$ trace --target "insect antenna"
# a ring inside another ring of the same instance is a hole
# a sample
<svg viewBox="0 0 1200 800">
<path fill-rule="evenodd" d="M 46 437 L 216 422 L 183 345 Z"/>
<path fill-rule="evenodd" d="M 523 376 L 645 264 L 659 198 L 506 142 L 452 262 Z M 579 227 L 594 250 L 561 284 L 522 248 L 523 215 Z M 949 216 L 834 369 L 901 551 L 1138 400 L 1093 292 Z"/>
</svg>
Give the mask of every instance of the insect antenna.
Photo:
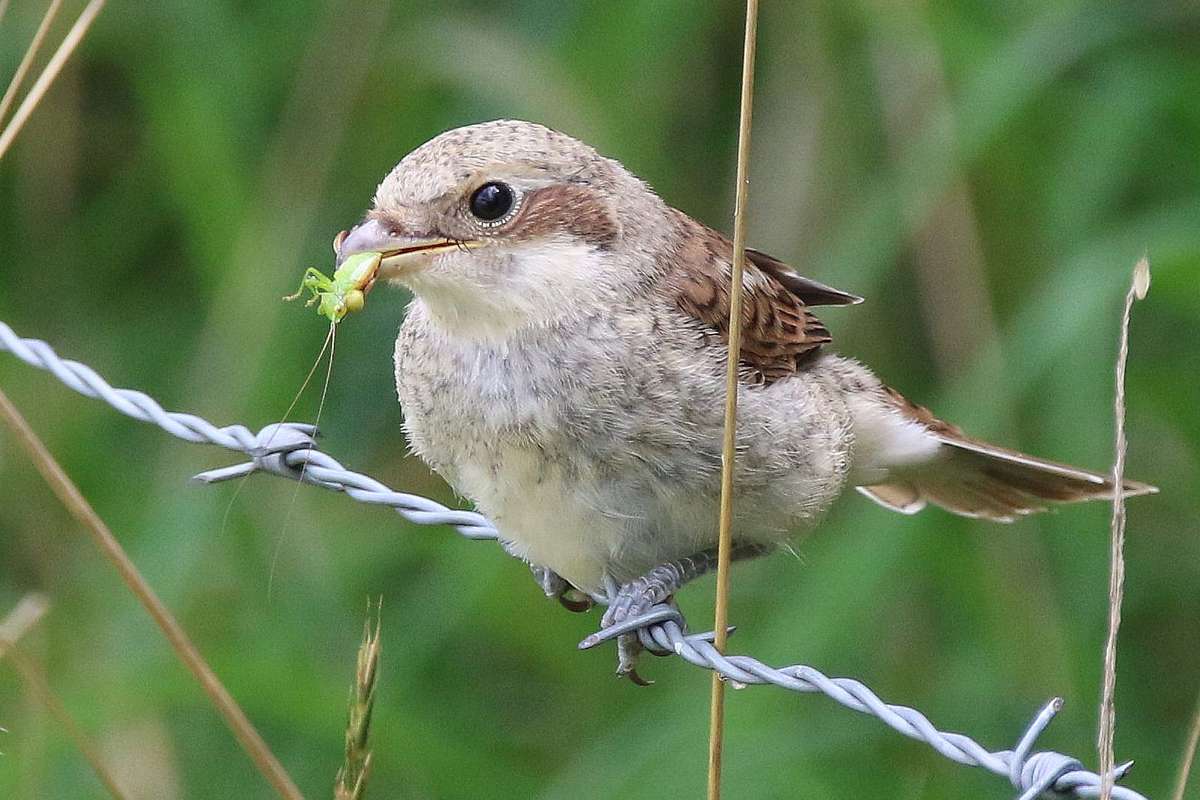
<svg viewBox="0 0 1200 800">
<path fill-rule="evenodd" d="M 318 354 L 300 387 L 293 397 L 289 405 L 277 424 L 281 425 L 287 422 L 313 377 L 325 354 L 326 350 L 330 348 L 334 335 L 334 326 L 331 322 L 330 329 Z M 223 513 L 218 538 L 222 537 L 227 529 L 232 509 L 246 484 L 253 473 L 249 473 L 238 481 L 233 494 L 226 506 Z M 279 428 L 275 428 L 265 443 L 266 448 L 270 447 Z M 323 404 L 324 398 L 324 392 L 321 399 Z M 319 411 L 317 421 L 319 424 Z"/>
<path fill-rule="evenodd" d="M 313 426 L 319 430 L 320 423 L 331 380 L 335 354 L 337 322 L 331 321 L 325 342 L 301 389 L 301 393 L 306 388 L 327 348 L 329 352 L 327 370 Z M 277 536 L 269 570 L 267 593 L 268 604 L 272 598 L 274 580 L 278 561 L 296 503 L 307 472 L 308 463 L 305 462 L 289 503 L 280 532 Z M 289 414 L 299 398 L 299 392 L 289 408 Z"/>
</svg>

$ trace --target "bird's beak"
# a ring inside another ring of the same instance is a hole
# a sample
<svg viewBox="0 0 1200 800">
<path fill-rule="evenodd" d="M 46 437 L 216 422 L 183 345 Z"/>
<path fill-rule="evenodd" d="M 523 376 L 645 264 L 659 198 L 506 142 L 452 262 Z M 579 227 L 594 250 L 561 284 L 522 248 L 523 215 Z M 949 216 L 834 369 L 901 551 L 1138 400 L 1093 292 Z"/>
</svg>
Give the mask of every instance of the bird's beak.
<svg viewBox="0 0 1200 800">
<path fill-rule="evenodd" d="M 334 243 L 338 267 L 352 254 L 367 252 L 379 252 L 382 256 L 378 276 L 385 279 L 398 278 L 424 268 L 431 255 L 452 250 L 463 250 L 473 248 L 477 243 L 452 240 L 441 238 L 413 238 L 392 233 L 376 220 L 367 220 L 346 233 L 339 234 Z"/>
</svg>

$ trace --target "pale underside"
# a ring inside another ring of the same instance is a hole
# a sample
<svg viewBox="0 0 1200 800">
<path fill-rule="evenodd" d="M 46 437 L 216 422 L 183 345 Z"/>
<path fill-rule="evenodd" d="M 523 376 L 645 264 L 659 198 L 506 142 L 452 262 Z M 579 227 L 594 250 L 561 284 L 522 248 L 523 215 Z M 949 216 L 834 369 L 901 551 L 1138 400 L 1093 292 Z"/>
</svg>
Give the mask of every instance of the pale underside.
<svg viewBox="0 0 1200 800">
<path fill-rule="evenodd" d="M 636 309 L 608 308 L 500 337 L 486 334 L 512 310 L 487 306 L 488 300 L 454 296 L 452 321 L 438 317 L 437 287 L 417 283 L 422 297 L 411 304 L 396 347 L 396 378 L 411 447 L 463 495 L 475 503 L 530 562 L 551 568 L 582 589 L 599 589 L 605 572 L 619 581 L 632 579 L 665 561 L 690 555 L 715 544 L 722 426 L 724 347 L 713 347 L 711 333 L 666 303 Z M 769 385 L 741 385 L 736 517 L 738 540 L 774 544 L 812 527 L 848 482 L 886 475 L 885 464 L 927 457 L 938 447 L 932 436 L 884 404 L 858 401 L 847 385 L 875 379 L 856 362 L 825 354 L 809 368 Z M 557 258 L 557 286 L 571 282 Z M 585 273 L 587 252 L 570 253 Z"/>
</svg>

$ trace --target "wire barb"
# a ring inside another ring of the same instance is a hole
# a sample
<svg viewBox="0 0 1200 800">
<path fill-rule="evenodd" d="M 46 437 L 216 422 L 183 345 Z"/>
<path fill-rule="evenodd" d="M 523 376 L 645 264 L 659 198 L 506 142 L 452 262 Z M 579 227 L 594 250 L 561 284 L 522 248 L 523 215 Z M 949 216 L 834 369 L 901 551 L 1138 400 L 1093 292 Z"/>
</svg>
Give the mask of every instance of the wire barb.
<svg viewBox="0 0 1200 800">
<path fill-rule="evenodd" d="M 1018 800 L 1030 800 L 1048 792 L 1066 796 L 1095 797 L 1100 794 L 1101 776 L 1085 769 L 1076 758 L 1049 751 L 1031 753 L 1034 743 L 1063 705 L 1057 697 L 1038 713 L 1013 750 L 991 752 L 964 734 L 940 731 L 918 710 L 884 702 L 864 684 L 852 678 L 831 678 L 812 667 L 800 664 L 775 668 L 746 655 L 724 655 L 713 645 L 714 633 L 689 633 L 679 610 L 663 603 L 621 626 L 620 630 L 609 629 L 584 639 L 589 648 L 623 632 L 634 632 L 651 653 L 662 656 L 672 655 L 742 686 L 769 684 L 796 693 L 819 693 L 852 710 L 875 717 L 901 735 L 924 742 L 944 757 L 960 764 L 981 767 L 1008 780 L 1021 793 Z M 255 434 L 239 424 L 219 428 L 197 416 L 165 411 L 150 396 L 131 390 L 113 388 L 85 364 L 60 358 L 46 342 L 18 338 L 9 327 L 0 321 L 0 350 L 6 350 L 26 363 L 50 372 L 67 386 L 87 396 L 103 400 L 121 413 L 156 425 L 184 441 L 215 444 L 248 455 L 249 462 L 196 475 L 199 482 L 212 483 L 260 471 L 344 493 L 357 502 L 390 507 L 414 525 L 448 525 L 466 539 L 500 541 L 498 531 L 486 517 L 475 512 L 451 509 L 427 498 L 395 491 L 373 478 L 349 470 L 315 447 L 315 427 L 294 423 L 270 425 Z M 1115 786 L 1111 796 L 1117 800 L 1147 800 L 1144 796 L 1124 786 Z M 1133 765 L 1131 761 L 1112 769 L 1112 780 L 1121 780 Z M 607 596 L 596 596 L 595 601 L 605 603 Z"/>
</svg>

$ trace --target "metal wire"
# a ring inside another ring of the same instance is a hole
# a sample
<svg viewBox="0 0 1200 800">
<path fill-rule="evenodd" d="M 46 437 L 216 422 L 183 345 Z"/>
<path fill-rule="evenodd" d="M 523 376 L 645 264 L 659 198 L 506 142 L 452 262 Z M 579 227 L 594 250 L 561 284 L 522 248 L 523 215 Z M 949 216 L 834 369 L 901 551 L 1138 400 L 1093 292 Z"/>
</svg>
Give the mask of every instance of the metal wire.
<svg viewBox="0 0 1200 800">
<path fill-rule="evenodd" d="M 979 766 L 1007 779 L 1019 793 L 1018 800 L 1029 800 L 1050 793 L 1088 798 L 1100 796 L 1101 777 L 1074 758 L 1053 751 L 1032 752 L 1035 741 L 1062 707 L 1061 698 L 1050 701 L 1032 721 L 1013 750 L 990 751 L 963 734 L 939 731 L 922 713 L 910 708 L 885 703 L 862 682 L 848 678 L 831 678 L 810 666 L 796 665 L 774 668 L 746 655 L 722 655 L 712 644 L 713 633 L 689 634 L 679 609 L 664 604 L 588 638 L 594 643 L 610 640 L 624 632 L 636 632 L 645 648 L 659 656 L 675 655 L 691 664 L 718 673 L 736 686 L 768 684 L 799 693 L 820 693 L 848 708 L 874 717 L 903 735 L 926 743 L 943 756 L 962 765 Z M 18 338 L 9 326 L 0 321 L 0 348 L 31 365 L 49 372 L 74 391 L 102 400 L 129 417 L 152 423 L 184 441 L 215 444 L 251 457 L 249 462 L 201 473 L 194 480 L 210 484 L 260 471 L 342 492 L 358 502 L 389 507 L 414 524 L 447 525 L 468 539 L 501 541 L 497 530 L 491 522 L 476 512 L 450 509 L 430 499 L 393 490 L 371 477 L 348 470 L 333 458 L 315 448 L 315 427 L 297 423 L 271 424 L 256 433 L 241 425 L 218 427 L 195 415 L 167 411 L 145 393 L 112 387 L 86 365 L 59 357 L 44 341 Z M 1119 800 L 1147 800 L 1143 795 L 1119 785 L 1111 795 Z M 1128 762 L 1113 769 L 1114 781 L 1124 777 L 1134 762 Z M 593 598 L 604 604 L 617 587 L 610 585 L 607 595 Z"/>
</svg>

